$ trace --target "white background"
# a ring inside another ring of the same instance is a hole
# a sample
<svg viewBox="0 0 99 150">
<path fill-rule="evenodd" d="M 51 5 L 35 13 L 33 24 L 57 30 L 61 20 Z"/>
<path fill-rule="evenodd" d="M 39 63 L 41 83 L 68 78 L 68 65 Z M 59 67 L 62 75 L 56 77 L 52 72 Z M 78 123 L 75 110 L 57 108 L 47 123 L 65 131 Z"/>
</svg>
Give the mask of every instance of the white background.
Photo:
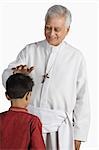
<svg viewBox="0 0 99 150">
<path fill-rule="evenodd" d="M 8 64 L 14 60 L 19 52 L 26 44 L 41 40 L 45 38 L 43 33 L 44 25 L 44 19 L 47 9 L 51 6 L 55 4 L 60 4 L 65 6 L 71 10 L 73 19 L 72 20 L 71 29 L 68 35 L 65 40 L 69 43 L 71 44 L 82 51 L 85 57 L 87 65 L 87 72 L 89 89 L 91 109 L 91 125 L 90 127 L 88 139 L 86 143 L 82 144 L 82 146 L 81 150 L 99 150 L 99 128 L 98 130 L 99 123 L 99 119 L 98 112 L 99 114 L 98 89 L 98 58 L 99 60 L 98 53 L 98 39 L 99 41 L 98 32 L 98 25 L 99 27 L 98 20 L 98 13 L 99 5 L 98 1 L 93 0 L 85 0 L 81 1 L 81 0 L 76 1 L 70 0 L 62 0 L 55 2 L 55 0 L 48 0 L 42 1 L 44 0 L 18 1 L 20 2 L 13 0 L 12 2 L 3 0 L 4 1 L 0 1 L 0 112 L 4 111 L 8 109 L 10 105 L 10 102 L 6 100 L 5 95 L 5 90 L 2 85 L 2 81 L 1 78 L 3 70 L 7 67 Z"/>
</svg>

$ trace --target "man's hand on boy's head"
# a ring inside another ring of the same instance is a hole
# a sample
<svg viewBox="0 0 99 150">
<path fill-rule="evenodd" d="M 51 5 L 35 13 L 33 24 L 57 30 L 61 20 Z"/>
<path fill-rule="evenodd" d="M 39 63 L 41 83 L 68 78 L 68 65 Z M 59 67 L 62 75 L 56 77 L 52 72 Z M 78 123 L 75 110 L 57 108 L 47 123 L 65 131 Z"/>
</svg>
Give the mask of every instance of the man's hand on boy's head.
<svg viewBox="0 0 99 150">
<path fill-rule="evenodd" d="M 31 73 L 31 72 L 34 68 L 34 66 L 33 66 L 29 68 L 28 69 L 27 65 L 20 65 L 14 68 L 12 68 L 13 72 L 13 74 L 20 73 L 27 74 Z"/>
</svg>

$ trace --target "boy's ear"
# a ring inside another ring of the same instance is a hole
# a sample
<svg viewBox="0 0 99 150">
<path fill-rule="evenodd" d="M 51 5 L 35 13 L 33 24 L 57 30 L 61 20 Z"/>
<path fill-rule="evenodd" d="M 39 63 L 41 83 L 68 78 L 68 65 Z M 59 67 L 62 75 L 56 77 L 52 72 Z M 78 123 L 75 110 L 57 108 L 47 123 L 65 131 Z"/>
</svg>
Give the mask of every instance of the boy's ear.
<svg viewBox="0 0 99 150">
<path fill-rule="evenodd" d="M 8 95 L 6 91 L 5 94 L 5 95 L 8 100 L 12 100 L 11 99 Z"/>
<path fill-rule="evenodd" d="M 26 96 L 26 100 L 28 100 L 31 95 L 31 92 L 28 92 L 24 95 Z"/>
</svg>

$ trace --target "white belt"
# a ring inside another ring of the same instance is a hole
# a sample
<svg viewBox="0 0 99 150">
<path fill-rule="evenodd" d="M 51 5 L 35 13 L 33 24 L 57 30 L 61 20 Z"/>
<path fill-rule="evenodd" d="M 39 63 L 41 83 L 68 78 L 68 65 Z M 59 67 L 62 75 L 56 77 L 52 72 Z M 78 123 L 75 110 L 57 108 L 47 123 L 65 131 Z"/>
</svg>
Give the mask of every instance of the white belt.
<svg viewBox="0 0 99 150">
<path fill-rule="evenodd" d="M 29 112 L 33 114 L 38 116 L 41 120 L 43 128 L 43 133 L 47 133 L 56 132 L 57 130 L 58 134 L 59 144 L 59 149 L 62 150 L 73 150 L 73 131 L 72 126 L 68 113 L 67 113 L 60 111 L 49 109 L 45 108 L 35 107 L 31 105 L 29 105 L 28 108 Z"/>
</svg>

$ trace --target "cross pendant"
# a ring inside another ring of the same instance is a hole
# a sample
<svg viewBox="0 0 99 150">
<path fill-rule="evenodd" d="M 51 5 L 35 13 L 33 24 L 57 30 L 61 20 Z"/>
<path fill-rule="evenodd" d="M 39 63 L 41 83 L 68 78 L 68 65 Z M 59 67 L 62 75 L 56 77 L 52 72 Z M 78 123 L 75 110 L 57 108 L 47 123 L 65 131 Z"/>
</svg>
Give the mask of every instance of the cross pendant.
<svg viewBox="0 0 99 150">
<path fill-rule="evenodd" d="M 44 83 L 46 78 L 49 78 L 48 73 L 47 73 L 43 75 L 43 79 L 41 83 Z"/>
</svg>

